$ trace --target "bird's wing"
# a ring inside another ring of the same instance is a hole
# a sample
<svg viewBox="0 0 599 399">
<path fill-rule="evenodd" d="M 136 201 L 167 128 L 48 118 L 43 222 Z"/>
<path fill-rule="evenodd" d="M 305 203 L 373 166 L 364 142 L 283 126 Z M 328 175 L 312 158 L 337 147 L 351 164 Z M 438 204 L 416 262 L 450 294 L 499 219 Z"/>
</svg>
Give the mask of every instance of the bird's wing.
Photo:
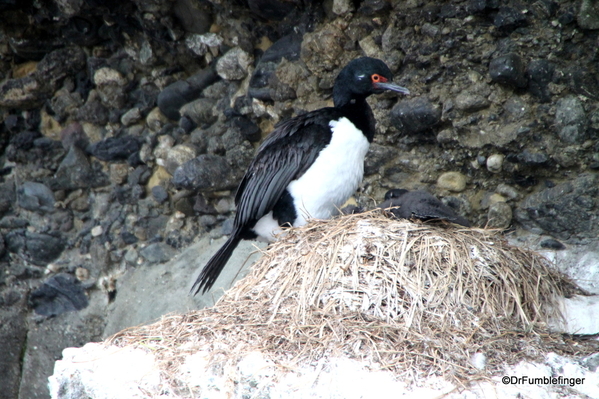
<svg viewBox="0 0 599 399">
<path fill-rule="evenodd" d="M 332 133 L 329 123 L 330 115 L 336 111 L 330 107 L 294 118 L 277 125 L 276 129 L 267 137 L 260 147 L 256 156 L 251 163 L 238 188 L 235 199 L 237 210 L 235 225 L 240 228 L 250 222 L 258 220 L 272 209 L 290 182 L 300 177 L 312 164 L 320 152 L 330 141 Z"/>
</svg>

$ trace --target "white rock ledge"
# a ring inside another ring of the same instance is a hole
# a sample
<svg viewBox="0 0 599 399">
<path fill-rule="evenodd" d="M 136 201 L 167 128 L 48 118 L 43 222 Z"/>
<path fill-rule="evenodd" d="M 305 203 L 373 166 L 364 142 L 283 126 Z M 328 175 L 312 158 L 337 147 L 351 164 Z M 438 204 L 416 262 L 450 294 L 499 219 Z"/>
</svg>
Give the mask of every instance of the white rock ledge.
<svg viewBox="0 0 599 399">
<path fill-rule="evenodd" d="M 85 398 L 104 399 L 171 398 L 236 399 L 265 398 L 296 399 L 317 398 L 344 399 L 417 398 L 422 399 L 442 397 L 452 399 L 534 398 L 581 397 L 599 398 L 599 374 L 597 370 L 598 354 L 580 361 L 548 353 L 543 364 L 523 362 L 504 371 L 511 383 L 504 384 L 500 375 L 491 381 L 475 383 L 465 391 L 438 377 L 433 377 L 421 382 L 420 387 L 410 387 L 395 378 L 391 372 L 376 369 L 374 365 L 346 358 L 328 358 L 316 364 L 289 369 L 278 368 L 259 353 L 250 353 L 241 360 L 234 369 L 224 370 L 210 366 L 207 352 L 199 352 L 189 356 L 178 377 L 189 387 L 189 393 L 182 396 L 169 391 L 153 355 L 144 349 L 122 348 L 96 343 L 90 343 L 79 349 L 68 348 L 63 351 L 63 360 L 56 362 L 54 375 L 50 377 L 50 390 L 52 399 L 75 399 Z M 188 396 L 199 388 L 202 394 L 195 396 Z M 536 384 L 530 382 L 535 378 L 539 378 Z"/>
</svg>

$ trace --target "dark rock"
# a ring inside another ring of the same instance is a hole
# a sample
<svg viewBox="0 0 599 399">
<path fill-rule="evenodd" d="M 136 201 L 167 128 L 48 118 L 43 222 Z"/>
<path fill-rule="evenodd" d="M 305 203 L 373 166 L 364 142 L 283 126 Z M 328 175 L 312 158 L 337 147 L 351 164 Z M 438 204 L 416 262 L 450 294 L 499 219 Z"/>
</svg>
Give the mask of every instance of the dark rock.
<svg viewBox="0 0 599 399">
<path fill-rule="evenodd" d="M 590 0 L 582 0 L 577 18 L 578 25 L 584 29 L 594 30 L 599 29 L 599 6 L 596 1 Z"/>
<path fill-rule="evenodd" d="M 63 129 L 60 134 L 62 144 L 65 149 L 70 149 L 71 145 L 81 149 L 85 149 L 89 144 L 89 140 L 82 127 L 80 123 L 76 122 L 73 122 Z"/>
<path fill-rule="evenodd" d="M 13 145 L 20 150 L 26 151 L 32 148 L 36 139 L 41 137 L 41 134 L 37 131 L 23 131 L 11 137 L 9 143 Z"/>
<path fill-rule="evenodd" d="M 273 87 L 271 83 L 278 83 L 278 79 L 273 81 L 273 77 L 276 78 L 276 70 L 278 65 L 283 58 L 292 61 L 299 59 L 301 50 L 302 36 L 298 34 L 293 34 L 283 37 L 266 50 L 257 65 L 250 80 L 248 93 L 251 97 L 263 100 L 273 100 L 272 94 L 277 92 L 277 87 Z"/>
<path fill-rule="evenodd" d="M 0 185 L 0 216 L 8 211 L 9 211 L 16 200 L 16 196 L 15 185 L 13 181 L 9 181 Z"/>
<path fill-rule="evenodd" d="M 151 176 L 152 172 L 148 166 L 144 165 L 140 165 L 135 168 L 131 173 L 129 173 L 127 182 L 130 186 L 137 185 L 145 185 L 149 180 Z"/>
<path fill-rule="evenodd" d="M 505 202 L 495 202 L 490 205 L 487 215 L 487 225 L 492 228 L 507 229 L 510 225 L 512 220 L 513 214 L 512 210 L 509 204 Z"/>
<path fill-rule="evenodd" d="M 261 137 L 261 131 L 259 127 L 253 122 L 249 118 L 242 116 L 233 116 L 230 120 L 231 127 L 238 130 L 241 135 L 247 140 L 251 142 L 256 142 L 260 141 Z"/>
<path fill-rule="evenodd" d="M 54 206 L 55 200 L 53 192 L 44 184 L 33 182 L 24 182 L 17 191 L 19 207 L 42 214 L 55 211 Z"/>
<path fill-rule="evenodd" d="M 61 237 L 57 235 L 52 235 L 44 233 L 39 233 L 25 232 L 25 247 L 24 249 L 26 257 L 35 265 L 44 266 L 58 258 L 66 246 L 66 241 Z"/>
<path fill-rule="evenodd" d="M 72 146 L 67 154 L 60 164 L 53 180 L 49 182 L 50 186 L 55 190 L 72 190 L 80 188 L 86 188 L 104 185 L 102 179 L 97 179 L 86 155 L 78 147 Z"/>
<path fill-rule="evenodd" d="M 422 132 L 431 128 L 439 122 L 441 118 L 441 108 L 435 106 L 424 97 L 407 100 L 403 100 L 394 106 L 391 112 L 391 121 L 400 132 L 404 134 L 413 134 Z"/>
<path fill-rule="evenodd" d="M 395 152 L 392 148 L 374 143 L 370 145 L 365 161 L 364 171 L 365 177 L 379 172 L 380 167 L 389 161 Z"/>
<path fill-rule="evenodd" d="M 470 227 L 469 221 L 462 216 L 457 214 L 453 209 L 444 204 L 438 199 L 429 193 L 421 190 L 414 191 L 410 191 L 403 189 L 394 189 L 388 191 L 385 195 L 385 201 L 379 204 L 378 208 L 385 210 L 389 213 L 391 217 L 403 219 L 409 219 L 414 218 L 426 221 L 427 220 L 436 219 L 447 220 L 466 227 Z"/>
<path fill-rule="evenodd" d="M 526 149 L 516 156 L 518 161 L 519 162 L 529 166 L 542 166 L 548 163 L 549 159 L 548 154 L 541 152 L 531 152 L 527 149 Z"/>
<path fill-rule="evenodd" d="M 524 64 L 520 56 L 514 53 L 510 53 L 493 59 L 490 63 L 489 70 L 492 81 L 499 83 L 514 86 L 519 88 L 526 87 L 527 83 Z"/>
<path fill-rule="evenodd" d="M 180 111 L 181 115 L 190 118 L 196 125 L 203 126 L 210 125 L 217 120 L 217 114 L 216 116 L 214 110 L 217 100 L 208 98 L 200 98 L 198 99 L 186 104 Z"/>
<path fill-rule="evenodd" d="M 578 97 L 572 95 L 562 98 L 557 101 L 555 115 L 555 124 L 558 130 L 558 135 L 563 142 L 570 144 L 583 143 L 586 138 L 587 119 L 583 105 Z"/>
<path fill-rule="evenodd" d="M 373 16 L 377 14 L 382 14 L 387 12 L 391 10 L 391 5 L 388 1 L 384 0 L 364 0 L 360 5 L 358 12 L 359 13 L 366 16 Z"/>
<path fill-rule="evenodd" d="M 126 245 L 129 245 L 137 243 L 139 240 L 135 235 L 127 231 L 123 231 L 122 233 L 121 231 L 121 237 L 123 241 Z"/>
<path fill-rule="evenodd" d="M 151 190 L 153 198 L 159 203 L 163 203 L 168 200 L 168 192 L 162 186 L 158 185 L 153 187 L 152 188 Z"/>
<path fill-rule="evenodd" d="M 161 242 L 156 242 L 149 245 L 140 250 L 140 255 L 146 259 L 149 264 L 154 264 L 166 262 L 172 259 L 176 254 L 175 249 L 165 243 Z"/>
<path fill-rule="evenodd" d="M 139 140 L 135 137 L 131 136 L 122 136 L 120 137 L 114 137 L 106 139 L 91 145 L 89 150 L 92 155 L 101 160 L 106 161 L 123 161 L 133 154 L 139 151 L 141 147 Z"/>
<path fill-rule="evenodd" d="M 500 34 L 507 35 L 512 32 L 516 29 L 520 27 L 526 26 L 528 22 L 524 13 L 517 9 L 512 7 L 500 7 L 499 10 L 495 16 L 493 22 L 497 30 Z"/>
<path fill-rule="evenodd" d="M 205 199 L 201 194 L 198 194 L 195 198 L 195 202 L 193 206 L 193 210 L 203 215 L 206 214 L 214 215 L 218 213 L 217 212 L 214 206 L 208 203 Z"/>
<path fill-rule="evenodd" d="M 64 273 L 59 273 L 49 278 L 37 289 L 30 294 L 29 301 L 36 313 L 45 316 L 54 316 L 71 311 L 77 311 L 83 309 L 88 306 L 88 301 L 83 287 L 79 281 L 74 276 Z"/>
<path fill-rule="evenodd" d="M 222 156 L 207 154 L 202 154 L 177 168 L 172 179 L 172 183 L 179 189 L 216 191 L 230 189 L 235 187 L 237 183 L 230 180 L 231 172 L 230 166 Z"/>
<path fill-rule="evenodd" d="M 562 243 L 554 239 L 546 239 L 540 242 L 540 246 L 543 248 L 557 250 L 562 250 L 566 248 L 566 246 Z"/>
<path fill-rule="evenodd" d="M 75 114 L 75 119 L 82 122 L 88 122 L 92 123 L 96 125 L 104 125 L 108 123 L 109 117 L 109 113 L 106 107 L 97 99 L 92 99 L 88 101 L 81 107 L 78 110 Z"/>
<path fill-rule="evenodd" d="M 534 60 L 529 63 L 526 71 L 526 75 L 529 81 L 528 86 L 529 91 L 542 102 L 549 102 L 551 98 L 551 94 L 548 85 L 552 80 L 555 69 L 555 64 L 543 59 Z"/>
<path fill-rule="evenodd" d="M 192 131 L 197 127 L 197 124 L 190 118 L 186 116 L 179 118 L 179 126 L 184 132 L 188 134 Z"/>
<path fill-rule="evenodd" d="M 288 1 L 282 0 L 249 0 L 248 5 L 251 11 L 262 18 L 273 21 L 280 21 L 292 11 L 300 6 L 302 2 L 298 0 L 292 0 Z"/>
<path fill-rule="evenodd" d="M 179 120 L 180 116 L 179 110 L 185 104 L 198 98 L 203 90 L 211 84 L 218 80 L 218 76 L 212 68 L 207 68 L 183 81 L 178 81 L 168 86 L 158 95 L 157 104 L 163 114 L 173 120 Z"/>
<path fill-rule="evenodd" d="M 191 0 L 176 0 L 173 6 L 173 13 L 179 21 L 186 32 L 201 34 L 209 31 L 212 21 L 210 13 L 209 5 L 205 3 Z"/>
<path fill-rule="evenodd" d="M 528 196 L 520 205 L 516 213 L 517 220 L 525 227 L 539 233 L 543 232 L 559 239 L 569 242 L 587 242 L 595 239 L 599 233 L 599 204 L 597 200 L 599 193 L 599 177 L 594 174 L 583 174 L 574 180 L 554 186 Z"/>
<path fill-rule="evenodd" d="M 569 84 L 572 90 L 576 93 L 590 98 L 594 100 L 599 100 L 599 83 L 596 74 L 592 72 L 585 68 L 574 67 L 572 71 L 569 72 Z"/>
</svg>

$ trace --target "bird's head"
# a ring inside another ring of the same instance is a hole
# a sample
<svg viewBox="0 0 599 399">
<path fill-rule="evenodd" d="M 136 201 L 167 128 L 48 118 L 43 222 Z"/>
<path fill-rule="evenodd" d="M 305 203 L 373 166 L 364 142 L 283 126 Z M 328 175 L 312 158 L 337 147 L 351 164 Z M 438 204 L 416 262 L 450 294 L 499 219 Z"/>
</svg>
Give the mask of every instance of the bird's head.
<svg viewBox="0 0 599 399">
<path fill-rule="evenodd" d="M 392 189 L 387 191 L 384 197 L 385 201 L 399 198 L 405 194 L 409 191 L 405 189 Z"/>
<path fill-rule="evenodd" d="M 336 78 L 333 90 L 333 98 L 336 106 L 340 106 L 354 98 L 361 97 L 367 97 L 372 94 L 379 94 L 386 90 L 393 91 L 404 94 L 409 94 L 409 90 L 401 86 L 392 83 L 393 76 L 387 65 L 381 60 L 369 57 L 361 57 L 350 62 L 344 67 Z"/>
</svg>

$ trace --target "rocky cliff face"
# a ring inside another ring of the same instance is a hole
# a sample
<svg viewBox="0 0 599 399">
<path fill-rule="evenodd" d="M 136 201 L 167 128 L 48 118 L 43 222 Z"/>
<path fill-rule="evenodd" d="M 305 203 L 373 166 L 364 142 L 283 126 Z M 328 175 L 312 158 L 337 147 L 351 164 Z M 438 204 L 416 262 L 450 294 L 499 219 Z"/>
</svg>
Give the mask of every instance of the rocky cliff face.
<svg viewBox="0 0 599 399">
<path fill-rule="evenodd" d="M 584 265 L 587 288 L 596 290 L 599 225 L 599 89 L 597 65 L 599 10 L 592 0 L 531 2 L 482 0 L 431 2 L 400 1 L 164 0 L 101 1 L 65 0 L 0 0 L 0 347 L 1 398 L 48 397 L 45 380 L 63 348 L 103 338 L 112 304 L 127 290 L 130 272 L 166 262 L 196 240 L 220 237 L 231 229 L 234 190 L 259 141 L 282 119 L 329 104 L 334 76 L 346 62 L 362 54 L 383 59 L 413 95 L 400 100 L 390 94 L 370 100 L 378 122 L 377 135 L 365 162 L 366 177 L 355 199 L 365 207 L 381 201 L 387 188 L 428 189 L 476 225 L 506 229 L 516 236 L 535 233 L 529 243 L 554 250 L 569 248 Z"/>
</svg>

